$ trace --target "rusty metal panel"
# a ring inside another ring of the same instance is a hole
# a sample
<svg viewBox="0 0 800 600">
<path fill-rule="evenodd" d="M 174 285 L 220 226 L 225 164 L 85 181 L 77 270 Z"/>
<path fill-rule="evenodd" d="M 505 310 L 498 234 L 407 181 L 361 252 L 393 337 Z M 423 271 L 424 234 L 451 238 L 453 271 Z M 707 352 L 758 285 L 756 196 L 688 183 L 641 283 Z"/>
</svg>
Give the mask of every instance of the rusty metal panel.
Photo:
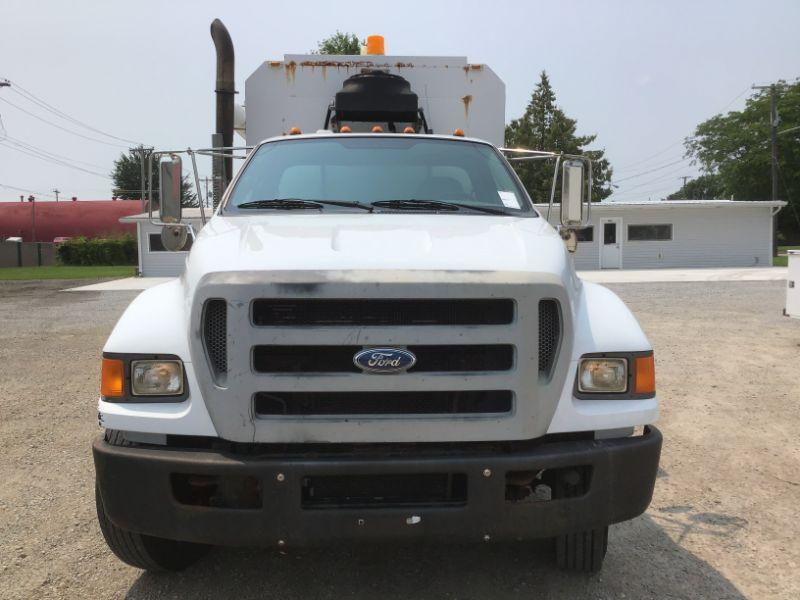
<svg viewBox="0 0 800 600">
<path fill-rule="evenodd" d="M 483 139 L 499 146 L 503 144 L 505 121 L 505 84 L 488 66 L 468 63 L 466 57 L 290 55 L 279 61 L 266 61 L 246 80 L 247 129 L 246 134 L 247 144 L 256 144 L 264 139 L 285 133 L 292 127 L 298 127 L 305 133 L 313 133 L 323 127 L 327 108 L 346 79 L 366 68 L 381 69 L 406 78 L 419 98 L 419 102 L 434 133 L 450 134 L 457 128 L 464 130 L 467 136 Z"/>
</svg>

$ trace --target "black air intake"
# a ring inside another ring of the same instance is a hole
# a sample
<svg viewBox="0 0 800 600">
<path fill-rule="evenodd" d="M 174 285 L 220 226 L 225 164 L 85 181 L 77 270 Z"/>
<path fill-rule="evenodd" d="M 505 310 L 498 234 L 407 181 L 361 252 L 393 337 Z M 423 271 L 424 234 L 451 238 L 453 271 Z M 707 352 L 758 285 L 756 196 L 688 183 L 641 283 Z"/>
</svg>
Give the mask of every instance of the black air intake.
<svg viewBox="0 0 800 600">
<path fill-rule="evenodd" d="M 561 334 L 561 328 L 560 309 L 557 301 L 550 299 L 545 299 L 539 301 L 539 373 L 541 377 L 549 378 L 552 372 L 558 352 Z"/>
<path fill-rule="evenodd" d="M 210 365 L 215 378 L 219 381 L 227 374 L 227 305 L 225 300 L 219 299 L 211 299 L 206 302 L 204 310 L 203 323 L 203 340 Z"/>
</svg>

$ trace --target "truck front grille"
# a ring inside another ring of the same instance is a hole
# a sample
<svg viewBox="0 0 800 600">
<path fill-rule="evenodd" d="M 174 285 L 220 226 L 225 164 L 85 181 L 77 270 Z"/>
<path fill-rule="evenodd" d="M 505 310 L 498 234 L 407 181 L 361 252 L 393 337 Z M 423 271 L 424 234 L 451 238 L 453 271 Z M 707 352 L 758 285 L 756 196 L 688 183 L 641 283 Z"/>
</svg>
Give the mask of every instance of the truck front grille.
<svg viewBox="0 0 800 600">
<path fill-rule="evenodd" d="M 354 355 L 364 348 L 360 346 L 294 346 L 260 345 L 253 348 L 253 369 L 259 373 L 357 373 L 362 371 L 354 363 Z M 406 346 L 417 358 L 417 363 L 407 372 L 451 372 L 506 371 L 512 368 L 514 360 L 514 349 L 513 345 L 494 344 L 490 345 L 442 345 Z"/>
<path fill-rule="evenodd" d="M 253 302 L 252 319 L 255 326 L 285 326 L 302 325 L 325 326 L 391 326 L 438 325 L 502 325 L 511 323 L 514 319 L 514 301 L 509 299 L 309 299 L 258 299 Z"/>
<path fill-rule="evenodd" d="M 193 366 L 203 398 L 218 435 L 225 440 L 247 443 L 295 443 L 323 439 L 326 443 L 425 442 L 531 439 L 545 434 L 567 370 L 572 324 L 567 292 L 559 279 L 546 274 L 496 271 L 367 271 L 253 271 L 208 273 L 196 288 L 191 320 Z M 402 349 L 414 354 L 416 362 L 405 370 L 391 374 L 375 373 L 354 364 L 356 354 L 376 348 Z"/>
<path fill-rule="evenodd" d="M 498 414 L 511 412 L 513 404 L 513 393 L 508 390 L 463 390 L 439 392 L 413 392 L 391 391 L 369 392 L 258 392 L 254 398 L 255 415 L 259 416 L 368 415 Z"/>
</svg>

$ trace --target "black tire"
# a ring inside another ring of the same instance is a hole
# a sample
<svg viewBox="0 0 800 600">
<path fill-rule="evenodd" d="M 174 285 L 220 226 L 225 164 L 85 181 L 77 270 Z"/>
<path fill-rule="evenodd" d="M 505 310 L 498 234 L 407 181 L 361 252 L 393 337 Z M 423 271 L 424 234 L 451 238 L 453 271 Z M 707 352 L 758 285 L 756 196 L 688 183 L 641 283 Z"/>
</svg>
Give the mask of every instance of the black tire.
<svg viewBox="0 0 800 600">
<path fill-rule="evenodd" d="M 600 571 L 607 551 L 608 537 L 608 526 L 576 533 L 561 535 L 556 538 L 556 559 L 559 568 L 567 571 L 592 573 Z"/>
<path fill-rule="evenodd" d="M 209 546 L 160 538 L 141 534 L 123 529 L 113 524 L 106 515 L 100 490 L 96 483 L 95 494 L 97 516 L 102 534 L 108 546 L 119 559 L 134 567 L 154 572 L 179 571 L 192 565 L 208 551 Z M 105 440 L 114 445 L 128 445 L 121 433 L 114 431 L 107 431 Z"/>
</svg>

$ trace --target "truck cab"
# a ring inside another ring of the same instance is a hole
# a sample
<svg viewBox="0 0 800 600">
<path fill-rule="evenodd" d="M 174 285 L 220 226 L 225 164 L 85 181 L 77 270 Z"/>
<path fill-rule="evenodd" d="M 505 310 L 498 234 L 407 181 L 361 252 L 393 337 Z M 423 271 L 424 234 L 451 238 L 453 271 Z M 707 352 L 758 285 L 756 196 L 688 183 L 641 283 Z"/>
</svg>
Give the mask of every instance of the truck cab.
<svg viewBox="0 0 800 600">
<path fill-rule="evenodd" d="M 503 152 L 487 140 L 431 132 L 421 118 L 391 132 L 385 114 L 381 124 L 359 131 L 340 120 L 321 133 L 281 135 L 254 144 L 208 223 L 196 234 L 182 277 L 142 292 L 125 311 L 104 347 L 99 418 L 105 433 L 94 442 L 98 517 L 108 546 L 126 563 L 153 571 L 188 567 L 210 545 L 292 547 L 350 541 L 493 541 L 554 538 L 558 565 L 569 570 L 598 571 L 606 554 L 608 526 L 641 514 L 651 501 L 661 446 L 652 348 L 633 315 L 614 293 L 577 277 L 568 247 L 574 229 L 555 230 L 537 210 Z M 564 219 L 585 209 L 583 174 L 564 165 Z M 163 215 L 178 214 L 162 182 Z"/>
</svg>

